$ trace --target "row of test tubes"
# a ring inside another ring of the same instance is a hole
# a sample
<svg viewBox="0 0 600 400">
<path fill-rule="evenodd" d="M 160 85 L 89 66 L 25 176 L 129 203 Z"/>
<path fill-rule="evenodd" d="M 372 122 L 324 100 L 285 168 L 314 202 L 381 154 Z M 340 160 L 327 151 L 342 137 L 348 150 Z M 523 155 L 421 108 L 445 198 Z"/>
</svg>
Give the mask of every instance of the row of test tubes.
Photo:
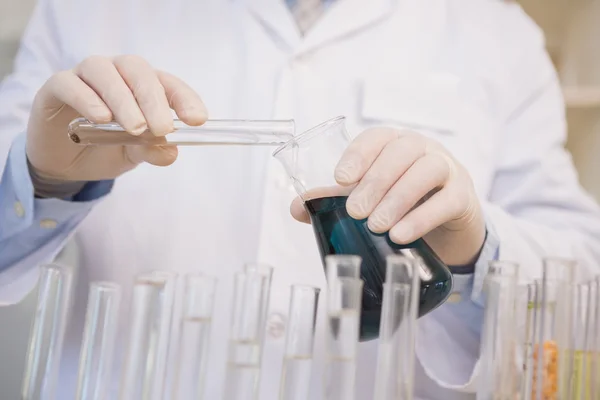
<svg viewBox="0 0 600 400">
<path fill-rule="evenodd" d="M 217 279 L 201 274 L 188 274 L 182 278 L 175 274 L 158 271 L 141 274 L 135 279 L 130 306 L 131 312 L 125 356 L 119 384 L 119 400 L 149 399 L 202 400 L 211 336 L 211 324 Z M 420 283 L 416 261 L 400 256 L 390 256 L 387 261 L 387 271 L 384 292 L 379 358 L 374 400 L 412 400 L 413 382 L 414 345 Z M 363 282 L 360 278 L 361 257 L 337 255 L 326 258 L 327 287 L 325 329 L 326 369 L 322 398 L 329 400 L 351 400 L 355 398 L 355 390 Z M 273 268 L 263 265 L 248 265 L 234 277 L 234 292 L 224 394 L 224 400 L 258 400 L 262 355 Z M 68 266 L 48 265 L 41 268 L 36 318 L 33 323 L 22 390 L 22 400 L 52 400 L 56 398 L 59 364 L 72 297 L 73 271 Z M 76 400 L 99 400 L 108 398 L 121 302 L 121 288 L 113 282 L 91 282 L 80 358 L 76 395 Z M 312 366 L 320 288 L 303 285 L 292 285 L 289 318 L 279 396 L 281 400 L 311 400 Z M 180 314 L 174 313 L 175 294 L 183 284 L 184 296 Z M 175 371 L 171 384 L 167 384 L 167 369 Z M 177 339 L 173 337 L 175 324 L 179 327 Z"/>
<path fill-rule="evenodd" d="M 583 283 L 577 281 L 577 262 L 566 259 L 549 258 L 544 260 L 542 278 L 526 285 L 519 285 L 519 265 L 509 262 L 492 262 L 486 280 L 486 303 L 481 348 L 482 361 L 477 400 L 600 400 L 600 276 Z"/>
</svg>

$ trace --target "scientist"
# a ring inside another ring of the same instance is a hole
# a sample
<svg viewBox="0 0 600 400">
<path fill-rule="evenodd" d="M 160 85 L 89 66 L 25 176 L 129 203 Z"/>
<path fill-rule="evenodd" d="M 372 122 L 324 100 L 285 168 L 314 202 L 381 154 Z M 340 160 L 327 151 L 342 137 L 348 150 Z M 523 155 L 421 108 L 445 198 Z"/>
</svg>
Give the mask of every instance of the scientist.
<svg viewBox="0 0 600 400">
<path fill-rule="evenodd" d="M 355 139 L 337 166 L 336 177 L 341 184 L 358 184 L 347 204 L 351 216 L 368 219 L 371 230 L 389 233 L 400 244 L 423 236 L 455 273 L 455 291 L 450 302 L 419 320 L 415 388 L 417 398 L 436 400 L 471 399 L 476 386 L 482 311 L 481 285 L 491 258 L 520 262 L 522 282 L 541 276 L 540 258 L 552 255 L 578 259 L 583 279 L 600 272 L 600 211 L 580 187 L 571 159 L 563 147 L 566 136 L 564 107 L 556 74 L 546 53 L 542 34 L 515 3 L 489 0 L 355 0 L 282 2 L 277 0 L 203 1 L 179 0 L 40 0 L 24 37 L 13 74 L 3 82 L 0 93 L 0 145 L 3 169 L 0 190 L 0 300 L 17 303 L 35 285 L 38 264 L 52 260 L 73 235 L 80 254 L 77 300 L 70 325 L 61 373 L 60 399 L 69 399 L 73 392 L 88 281 L 111 280 L 129 287 L 135 274 L 149 270 L 204 271 L 220 278 L 206 398 L 220 398 L 231 302 L 230 276 L 246 262 L 255 260 L 275 265 L 265 348 L 260 400 L 276 399 L 286 326 L 289 286 L 296 282 L 324 286 L 324 275 L 310 225 L 296 222 L 288 213 L 295 194 L 281 166 L 270 155 L 270 149 L 223 147 L 197 148 L 82 148 L 71 143 L 65 134 L 68 122 L 79 115 L 96 122 L 118 121 L 134 136 L 147 128 L 156 135 L 167 135 L 172 129 L 172 111 L 188 124 L 198 125 L 210 118 L 296 118 L 299 131 L 338 115 L 345 115 Z M 377 341 L 360 344 L 357 399 L 372 398 Z M 291 208 L 296 220 L 307 221 L 298 201 Z M 316 350 L 315 377 L 321 376 L 322 351 Z M 319 398 L 321 379 L 315 379 L 312 398 Z M 113 390 L 116 394 L 120 361 L 116 361 Z M 128 329 L 126 309 L 119 329 Z"/>
</svg>

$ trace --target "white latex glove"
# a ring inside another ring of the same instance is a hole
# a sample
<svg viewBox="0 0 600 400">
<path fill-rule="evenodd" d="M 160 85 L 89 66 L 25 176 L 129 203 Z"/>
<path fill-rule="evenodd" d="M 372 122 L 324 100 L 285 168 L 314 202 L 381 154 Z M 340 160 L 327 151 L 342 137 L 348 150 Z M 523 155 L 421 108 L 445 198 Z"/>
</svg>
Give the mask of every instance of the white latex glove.
<svg viewBox="0 0 600 400">
<path fill-rule="evenodd" d="M 166 167 L 177 159 L 177 147 L 157 146 L 82 146 L 75 144 L 67 137 L 67 125 L 76 117 L 82 116 L 96 123 L 105 123 L 114 120 L 123 126 L 129 134 L 138 135 L 148 129 L 156 136 L 163 136 L 173 131 L 173 119 L 170 109 L 174 110 L 181 120 L 190 125 L 201 125 L 208 118 L 205 106 L 199 97 L 190 87 L 174 76 L 164 72 L 154 70 L 144 59 L 136 56 L 120 56 L 113 59 L 95 56 L 87 59 L 72 70 L 60 72 L 50 78 L 38 92 L 34 101 L 27 131 L 27 155 L 34 175 L 52 181 L 90 181 L 114 178 L 143 162 Z"/>
<path fill-rule="evenodd" d="M 347 149 L 336 167 L 335 176 L 337 183 L 345 187 L 356 185 L 347 200 L 347 212 L 355 219 L 368 219 L 368 227 L 375 233 L 389 232 L 391 240 L 399 244 L 407 244 L 422 237 L 448 265 L 457 266 L 470 265 L 477 259 L 485 239 L 485 224 L 480 205 L 468 172 L 442 145 L 419 134 L 387 128 L 378 128 L 365 131 L 356 138 Z M 292 215 L 299 221 L 310 222 L 300 198 L 296 198 L 291 207 Z"/>
</svg>

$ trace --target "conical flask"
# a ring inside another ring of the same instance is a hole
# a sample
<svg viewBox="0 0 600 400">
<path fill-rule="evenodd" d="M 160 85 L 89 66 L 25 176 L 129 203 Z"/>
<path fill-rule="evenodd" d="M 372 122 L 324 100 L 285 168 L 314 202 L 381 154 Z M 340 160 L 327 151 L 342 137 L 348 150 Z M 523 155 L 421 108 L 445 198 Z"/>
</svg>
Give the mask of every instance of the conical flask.
<svg viewBox="0 0 600 400">
<path fill-rule="evenodd" d="M 363 341 L 378 338 L 383 300 L 383 286 L 386 274 L 386 259 L 387 255 L 400 254 L 416 260 L 419 266 L 421 286 L 419 306 L 419 316 L 424 315 L 436 308 L 446 300 L 452 290 L 452 273 L 422 238 L 407 245 L 399 245 L 392 242 L 388 234 L 376 234 L 370 231 L 365 220 L 356 220 L 350 217 L 346 209 L 346 200 L 354 187 L 343 187 L 337 184 L 334 177 L 335 168 L 351 140 L 346 130 L 344 117 L 337 117 L 321 124 L 303 133 L 276 150 L 273 155 L 282 163 L 305 207 L 309 214 L 324 266 L 326 256 L 334 254 L 361 256 L 360 276 L 364 281 L 362 304 L 360 336 Z M 406 283 L 410 283 L 409 276 Z"/>
</svg>

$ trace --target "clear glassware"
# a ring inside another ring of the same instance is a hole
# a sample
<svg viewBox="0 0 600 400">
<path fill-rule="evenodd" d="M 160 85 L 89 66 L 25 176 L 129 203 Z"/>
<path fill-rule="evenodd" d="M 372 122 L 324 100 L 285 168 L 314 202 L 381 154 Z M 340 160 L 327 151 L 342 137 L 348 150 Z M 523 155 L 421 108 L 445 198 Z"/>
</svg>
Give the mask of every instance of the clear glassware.
<svg viewBox="0 0 600 400">
<path fill-rule="evenodd" d="M 571 388 L 569 400 L 586 400 L 598 398 L 593 396 L 596 384 L 593 379 L 593 358 L 595 351 L 595 338 L 597 334 L 595 331 L 596 321 L 596 282 L 592 281 L 587 283 L 577 285 L 573 304 L 574 328 L 574 341 L 575 339 L 572 365 L 571 380 Z"/>
<path fill-rule="evenodd" d="M 420 287 L 418 266 L 416 262 L 403 256 L 394 255 L 387 258 L 386 280 L 384 284 L 383 302 L 378 359 L 375 387 L 374 400 L 413 400 L 414 384 L 415 341 L 416 335 L 419 294 Z"/>
<path fill-rule="evenodd" d="M 356 371 L 356 360 L 358 349 L 360 326 L 361 298 L 363 291 L 363 280 L 348 276 L 352 273 L 348 263 L 348 256 L 327 256 L 327 301 L 326 352 L 326 366 L 324 390 L 324 400 L 351 400 L 355 399 Z M 360 265 L 360 258 L 356 264 L 356 272 Z"/>
<path fill-rule="evenodd" d="M 185 400 L 189 399 L 200 400 L 204 399 L 204 384 L 207 366 L 210 338 L 211 334 L 214 300 L 217 283 L 216 278 L 202 274 L 191 273 L 184 276 L 184 291 L 183 308 L 179 323 L 180 324 L 177 358 L 175 365 L 175 382 L 173 388 L 172 400 Z"/>
<path fill-rule="evenodd" d="M 590 332 L 592 351 L 591 374 L 591 398 L 596 399 L 600 398 L 600 275 L 594 281 L 595 295 L 592 309 L 593 315 L 593 321 L 590 325 Z"/>
<path fill-rule="evenodd" d="M 536 311 L 539 307 L 537 292 L 537 288 L 542 286 L 539 280 L 523 286 L 519 286 L 518 290 L 517 309 L 516 321 L 524 321 L 524 325 L 523 329 L 519 331 L 520 337 L 518 342 L 522 351 L 521 361 L 522 365 L 521 373 L 519 375 L 519 386 L 520 400 L 530 400 L 532 393 L 532 385 L 534 368 L 533 363 L 533 348 L 535 340 L 535 321 Z"/>
<path fill-rule="evenodd" d="M 267 120 L 263 121 L 253 120 L 209 120 L 200 126 L 189 126 L 178 119 L 174 119 L 174 132 L 162 137 L 156 137 L 151 132 L 147 131 L 137 136 L 127 133 L 118 123 L 114 122 L 99 124 L 95 124 L 83 118 L 79 118 L 72 121 L 68 128 L 68 136 L 74 143 L 82 145 L 181 145 L 189 146 L 202 145 L 256 145 L 279 146 L 292 138 L 295 131 L 294 120 Z"/>
<path fill-rule="evenodd" d="M 339 254 L 362 256 L 361 276 L 364 281 L 364 292 L 362 297 L 361 340 L 375 339 L 379 334 L 380 319 L 383 302 L 383 284 L 385 276 L 385 260 L 388 255 L 399 254 L 419 260 L 421 285 L 419 316 L 424 315 L 444 302 L 450 294 L 452 286 L 452 275 L 447 267 L 426 243 L 421 239 L 407 245 L 397 245 L 391 241 L 388 234 L 374 234 L 368 228 L 366 220 L 358 221 L 350 217 L 346 210 L 346 201 L 353 187 L 343 187 L 337 184 L 334 177 L 335 168 L 351 140 L 346 130 L 344 117 L 338 117 L 323 123 L 297 136 L 275 151 L 274 155 L 283 165 L 310 216 L 311 222 L 324 264 L 325 256 Z"/>
<path fill-rule="evenodd" d="M 574 286 L 576 270 L 576 262 L 572 260 L 553 258 L 546 258 L 543 264 L 543 277 L 536 289 L 539 307 L 535 308 L 535 340 L 532 357 L 533 361 L 532 400 L 569 400 L 572 365 L 573 325 L 573 308 Z"/>
<path fill-rule="evenodd" d="M 264 322 L 265 302 L 267 298 L 265 293 L 268 289 L 268 277 L 256 269 L 244 272 L 240 272 L 235 275 L 234 286 L 234 301 L 232 311 L 232 319 L 229 343 L 229 349 L 225 385 L 224 400 L 258 400 L 261 366 L 262 340 L 265 327 Z"/>
<path fill-rule="evenodd" d="M 107 389 L 110 384 L 113 365 L 114 348 L 117 330 L 121 295 L 121 289 L 119 285 L 109 282 L 92 282 L 90 286 L 85 325 L 80 357 L 76 395 L 76 400 L 102 400 L 106 398 Z"/>
<path fill-rule="evenodd" d="M 55 400 L 61 358 L 67 324 L 72 305 L 72 298 L 73 268 L 56 264 L 41 265 L 38 287 L 38 295 L 35 315 L 30 332 L 21 396 L 21 400 Z"/>
<path fill-rule="evenodd" d="M 518 392 L 517 381 L 517 357 L 518 323 L 515 324 L 517 314 L 516 301 L 519 266 L 513 262 L 491 262 L 484 286 L 486 298 L 481 344 L 481 360 L 479 386 L 477 392 L 477 400 L 513 400 Z"/>
<path fill-rule="evenodd" d="M 131 321 L 125 363 L 122 373 L 119 398 L 123 400 L 138 399 L 162 399 L 166 374 L 170 337 L 174 293 L 177 275 L 158 271 L 139 275 L 134 286 L 131 310 Z"/>
<path fill-rule="evenodd" d="M 289 325 L 287 333 L 279 396 L 279 400 L 309 400 L 310 394 L 313 353 L 315 330 L 320 288 L 304 285 L 293 285 L 291 291 L 291 301 L 289 309 Z"/>
<path fill-rule="evenodd" d="M 266 332 L 266 325 L 270 302 L 270 296 L 272 280 L 274 269 L 273 267 L 267 264 L 261 263 L 248 263 L 244 265 L 244 272 L 249 273 L 258 273 L 263 275 L 266 279 L 265 284 L 266 285 L 263 294 L 265 297 L 262 301 L 263 308 L 261 316 L 262 316 L 263 320 L 259 322 L 260 326 L 264 327 L 261 333 L 260 344 L 260 348 L 263 348 Z M 262 351 L 260 357 L 262 363 Z"/>
</svg>

